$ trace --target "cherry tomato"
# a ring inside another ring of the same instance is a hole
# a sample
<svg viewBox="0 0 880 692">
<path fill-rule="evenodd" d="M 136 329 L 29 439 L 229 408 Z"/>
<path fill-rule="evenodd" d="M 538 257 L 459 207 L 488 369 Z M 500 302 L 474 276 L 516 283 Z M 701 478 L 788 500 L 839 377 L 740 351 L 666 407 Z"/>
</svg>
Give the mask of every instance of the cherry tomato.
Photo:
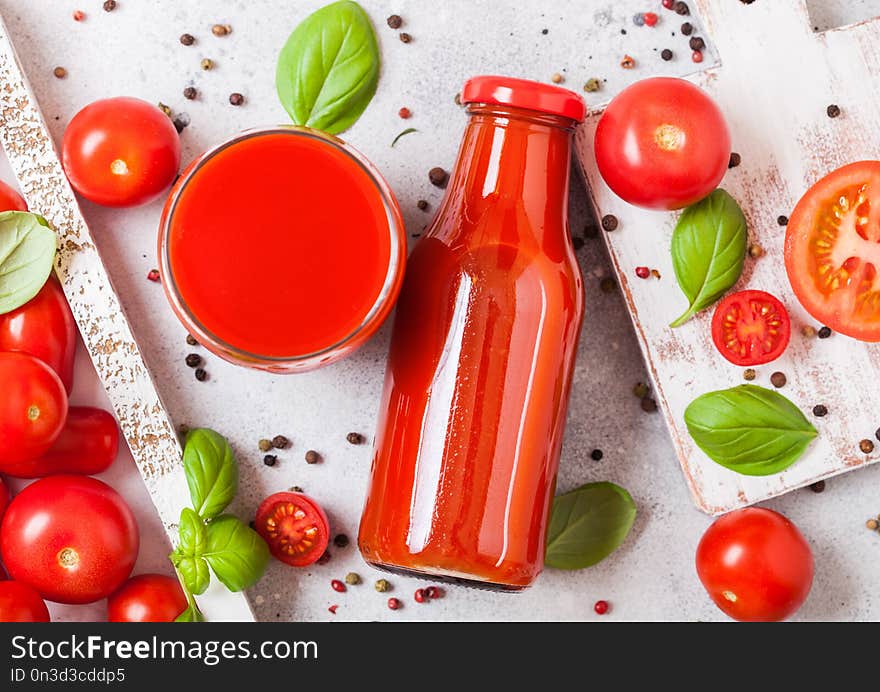
<svg viewBox="0 0 880 692">
<path fill-rule="evenodd" d="M 139 539 L 137 525 L 129 508 L 120 495 L 105 483 L 91 477 L 68 475 L 56 475 L 36 481 L 20 492 L 10 504 L 0 527 L 0 553 L 11 578 L 30 584 L 46 599 L 62 603 L 90 603 L 107 597 L 122 585 L 131 573 L 138 553 Z"/>
<path fill-rule="evenodd" d="M 5 211 L 29 211 L 26 202 L 18 192 L 6 183 L 0 181 L 0 212 Z"/>
<path fill-rule="evenodd" d="M 50 622 L 50 616 L 46 604 L 34 588 L 24 583 L 15 581 L 0 581 L 0 622 L 8 623 L 13 622 L 21 623 L 30 622 Z"/>
<path fill-rule="evenodd" d="M 795 525 L 781 514 L 764 508 L 747 508 L 734 511 L 718 519 L 707 529 L 698 546 L 696 556 L 697 573 L 703 585 L 717 606 L 730 617 L 742 621 L 781 621 L 794 614 L 807 598 L 812 584 L 814 571 L 813 558 L 809 545 Z"/>
<path fill-rule="evenodd" d="M 181 152 L 180 139 L 170 119 L 154 105 L 135 98 L 119 97 L 97 101 L 83 108 L 71 121 L 64 134 L 62 153 L 64 168 L 72 187 L 84 197 L 100 205 L 114 207 L 129 207 L 144 204 L 158 197 L 173 181 L 178 174 Z"/>
<path fill-rule="evenodd" d="M 729 295 L 718 305 L 713 316 L 711 329 L 713 341 L 719 352 L 729 361 L 739 366 L 753 366 L 768 363 L 782 355 L 790 340 L 790 320 L 786 309 L 776 297 L 763 291 L 745 290 Z"/>
<path fill-rule="evenodd" d="M 72 390 L 75 351 L 77 340 L 77 329 L 76 324 L 60 284 L 53 274 L 36 296 L 23 306 L 9 313 L 0 316 L 0 351 L 18 351 L 27 353 L 43 361 L 59 375 L 68 393 Z"/>
<path fill-rule="evenodd" d="M 329 540 L 329 523 L 323 509 L 313 500 L 304 494 L 289 492 L 279 492 L 265 499 L 258 509 L 255 524 L 255 530 L 268 544 L 271 554 L 277 559 L 289 565 L 299 567 L 310 565 L 315 562 L 325 553 Z"/>
<path fill-rule="evenodd" d="M 23 461 L 16 464 L 4 464 L 3 469 L 7 475 L 20 478 L 37 478 L 59 473 L 70 473 L 88 475 L 101 473 L 108 469 L 117 457 L 119 446 L 119 434 L 116 422 L 112 415 L 100 409 L 89 407 L 70 407 L 68 413 L 66 422 L 59 437 L 47 452 L 36 459 Z"/>
<path fill-rule="evenodd" d="M 4 472 L 7 466 L 30 460 L 45 454 L 60 435 L 67 415 L 68 403 L 66 392 L 57 374 L 46 364 L 34 357 L 23 353 L 7 352 L 0 354 L 0 453 L 0 472 Z"/>
<path fill-rule="evenodd" d="M 626 88 L 611 101 L 599 121 L 595 134 L 594 148 L 599 171 L 607 185 L 622 199 L 637 206 L 655 209 L 679 209 L 699 201 L 715 189 L 726 171 L 730 156 L 730 137 L 727 125 L 721 111 L 706 93 L 692 83 L 678 78 L 658 77 L 640 81 Z"/>
<path fill-rule="evenodd" d="M 184 593 L 177 579 L 160 574 L 143 574 L 131 578 L 118 590 L 108 598 L 108 622 L 173 622 L 188 606 Z"/>
<path fill-rule="evenodd" d="M 817 320 L 837 332 L 868 342 L 880 342 L 880 161 L 862 161 L 839 168 L 814 184 L 798 202 L 786 228 L 785 251 L 786 270 L 795 295 L 806 310 Z"/>
</svg>

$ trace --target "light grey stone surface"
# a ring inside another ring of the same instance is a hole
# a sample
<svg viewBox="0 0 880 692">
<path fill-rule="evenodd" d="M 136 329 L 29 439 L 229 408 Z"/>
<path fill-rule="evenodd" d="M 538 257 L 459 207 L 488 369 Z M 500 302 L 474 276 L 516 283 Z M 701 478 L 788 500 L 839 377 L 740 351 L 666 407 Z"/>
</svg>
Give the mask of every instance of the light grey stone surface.
<svg viewBox="0 0 880 692">
<path fill-rule="evenodd" d="M 266 494 L 298 484 L 325 505 L 335 532 L 348 534 L 353 544 L 333 552 L 330 563 L 298 571 L 275 563 L 251 595 L 258 618 L 269 620 L 596 620 L 591 605 L 602 597 L 613 604 L 608 619 L 724 620 L 703 592 L 692 565 L 696 544 L 711 520 L 694 509 L 660 416 L 642 412 L 631 388 L 647 376 L 621 295 L 601 293 L 598 282 L 611 273 L 601 238 L 588 239 L 579 254 L 585 278 L 587 306 L 559 478 L 560 491 L 594 480 L 611 480 L 629 489 L 640 509 L 634 529 L 623 547 L 599 566 L 578 572 L 546 571 L 533 588 L 517 596 L 449 587 L 445 599 L 420 606 L 411 599 L 420 582 L 391 576 L 392 593 L 376 594 L 371 583 L 382 576 L 364 565 L 354 544 L 370 461 L 370 445 L 352 446 L 344 438 L 350 430 L 373 436 L 388 339 L 388 327 L 352 358 L 314 373 L 280 378 L 243 370 L 208 357 L 209 382 L 198 384 L 182 360 L 190 350 L 159 286 L 144 278 L 154 265 L 160 203 L 127 212 L 82 203 L 146 357 L 176 423 L 212 426 L 232 439 L 242 466 L 242 489 L 233 509 L 247 518 Z M 379 166 L 398 196 L 410 233 L 420 233 L 430 217 L 415 207 L 421 197 L 436 207 L 441 195 L 427 180 L 428 168 L 452 165 L 466 117 L 452 100 L 465 78 L 477 73 L 501 73 L 547 81 L 555 71 L 565 76 L 565 85 L 578 91 L 590 76 L 605 80 L 601 92 L 585 95 L 591 104 L 600 104 L 629 82 L 657 73 L 685 74 L 696 68 L 678 28 L 684 18 L 661 8 L 659 1 L 556 0 L 544 3 L 467 1 L 363 1 L 374 21 L 384 60 L 378 94 L 361 120 L 343 136 Z M 100 1 L 0 0 L 0 7 L 58 143 L 69 117 L 93 99 L 126 94 L 166 103 L 193 122 L 182 136 L 185 163 L 206 147 L 244 128 L 287 121 L 273 89 L 276 54 L 294 25 L 321 2 L 285 0 L 119 0 L 116 12 L 103 13 Z M 823 495 L 801 490 L 768 504 L 797 522 L 815 550 L 817 580 L 799 619 L 877 619 L 880 607 L 872 588 L 880 574 L 877 557 L 880 537 L 864 529 L 864 520 L 880 511 L 879 466 L 832 479 Z M 168 546 L 128 458 L 109 474 L 136 506 L 144 538 L 138 570 L 164 570 Z M 273 469 L 262 465 L 257 440 L 285 433 L 294 443 Z M 590 219 L 583 182 L 575 175 L 571 193 L 571 230 L 579 236 Z M 82 357 L 76 401 L 100 401 L 100 389 Z M 103 605 L 55 610 L 64 620 L 103 617 Z M 388 14 L 400 13 L 414 42 L 403 45 L 384 20 Z M 365 582 L 337 595 L 328 582 L 357 571 Z M 855 4 L 868 9 L 867 3 L 841 3 L 843 15 L 822 7 L 822 22 L 849 21 Z M 652 10 L 661 16 L 656 28 L 634 26 L 633 13 Z M 232 35 L 217 39 L 209 29 L 215 22 L 232 24 Z M 302 458 L 308 448 L 321 452 L 325 462 L 309 467 Z M 384 605 L 389 594 L 402 598 L 406 607 L 393 613 Z M 237 109 L 227 104 L 230 92 L 244 93 L 246 104 Z M 637 60 L 636 70 L 624 71 L 618 63 L 627 52 Z M 393 137 L 408 125 L 420 130 L 390 147 Z M 198 87 L 199 99 L 186 102 L 181 93 L 188 84 Z M 198 37 L 195 46 L 183 47 L 177 38 L 186 31 Z M 667 64 L 658 57 L 663 48 L 673 49 L 676 58 Z M 65 81 L 51 76 L 56 64 L 69 70 Z M 259 228 L 241 229 L 251 242 L 259 242 Z M 198 68 L 204 56 L 217 63 L 210 73 Z M 74 22 L 70 13 L 78 8 L 88 13 L 84 22 Z M 408 122 L 396 117 L 402 105 L 413 110 Z M 605 451 L 601 463 L 590 459 L 594 447 Z M 709 51 L 703 69 L 716 60 Z"/>
</svg>

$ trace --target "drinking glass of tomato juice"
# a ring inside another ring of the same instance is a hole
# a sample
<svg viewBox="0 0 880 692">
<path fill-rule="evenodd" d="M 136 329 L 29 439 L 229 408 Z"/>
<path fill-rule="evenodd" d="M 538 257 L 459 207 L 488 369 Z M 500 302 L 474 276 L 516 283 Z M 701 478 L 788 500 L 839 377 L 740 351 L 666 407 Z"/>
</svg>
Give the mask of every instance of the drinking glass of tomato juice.
<svg viewBox="0 0 880 692">
<path fill-rule="evenodd" d="M 233 363 L 279 373 L 308 370 L 333 362 L 353 352 L 374 334 L 389 313 L 401 288 L 406 252 L 404 226 L 395 196 L 376 169 L 359 153 L 336 137 L 303 127 L 281 126 L 247 131 L 207 151 L 184 171 L 166 202 L 159 233 L 159 256 L 163 285 L 174 312 L 193 336 L 210 351 Z"/>
</svg>

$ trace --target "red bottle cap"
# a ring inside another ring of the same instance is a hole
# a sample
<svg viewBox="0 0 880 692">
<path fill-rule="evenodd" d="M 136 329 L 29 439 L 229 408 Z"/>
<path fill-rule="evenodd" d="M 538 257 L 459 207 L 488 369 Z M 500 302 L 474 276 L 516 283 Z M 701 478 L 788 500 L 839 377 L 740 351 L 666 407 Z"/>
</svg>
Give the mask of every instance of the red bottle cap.
<svg viewBox="0 0 880 692">
<path fill-rule="evenodd" d="M 505 105 L 567 117 L 579 123 L 584 120 L 586 109 L 585 103 L 579 94 L 563 88 L 528 80 L 499 76 L 477 76 L 468 80 L 462 89 L 461 98 L 462 103 L 481 103 Z"/>
</svg>

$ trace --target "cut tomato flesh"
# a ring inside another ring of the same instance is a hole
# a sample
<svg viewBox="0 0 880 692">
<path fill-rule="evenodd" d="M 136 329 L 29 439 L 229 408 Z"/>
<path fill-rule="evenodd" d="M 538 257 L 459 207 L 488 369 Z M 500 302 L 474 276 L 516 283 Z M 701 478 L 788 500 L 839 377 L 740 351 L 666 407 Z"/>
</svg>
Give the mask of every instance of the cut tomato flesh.
<svg viewBox="0 0 880 692">
<path fill-rule="evenodd" d="M 329 528 L 327 518 L 322 509 L 310 498 L 300 493 L 282 492 L 271 496 L 264 501 L 258 509 L 255 526 L 256 530 L 267 543 L 273 556 L 282 561 L 293 566 L 306 566 L 316 561 L 325 552 L 329 538 Z"/>
<path fill-rule="evenodd" d="M 747 290 L 730 295 L 721 302 L 715 312 L 712 322 L 712 337 L 717 349 L 728 360 L 738 365 L 758 365 L 777 359 L 784 351 L 790 339 L 790 321 L 786 310 L 779 300 L 765 291 Z"/>
<path fill-rule="evenodd" d="M 880 216 L 880 161 L 865 161 L 845 166 L 833 172 L 814 185 L 798 203 L 787 228 L 785 255 L 787 272 L 796 295 L 807 311 L 815 318 L 838 332 L 867 341 L 880 341 Z"/>
</svg>

